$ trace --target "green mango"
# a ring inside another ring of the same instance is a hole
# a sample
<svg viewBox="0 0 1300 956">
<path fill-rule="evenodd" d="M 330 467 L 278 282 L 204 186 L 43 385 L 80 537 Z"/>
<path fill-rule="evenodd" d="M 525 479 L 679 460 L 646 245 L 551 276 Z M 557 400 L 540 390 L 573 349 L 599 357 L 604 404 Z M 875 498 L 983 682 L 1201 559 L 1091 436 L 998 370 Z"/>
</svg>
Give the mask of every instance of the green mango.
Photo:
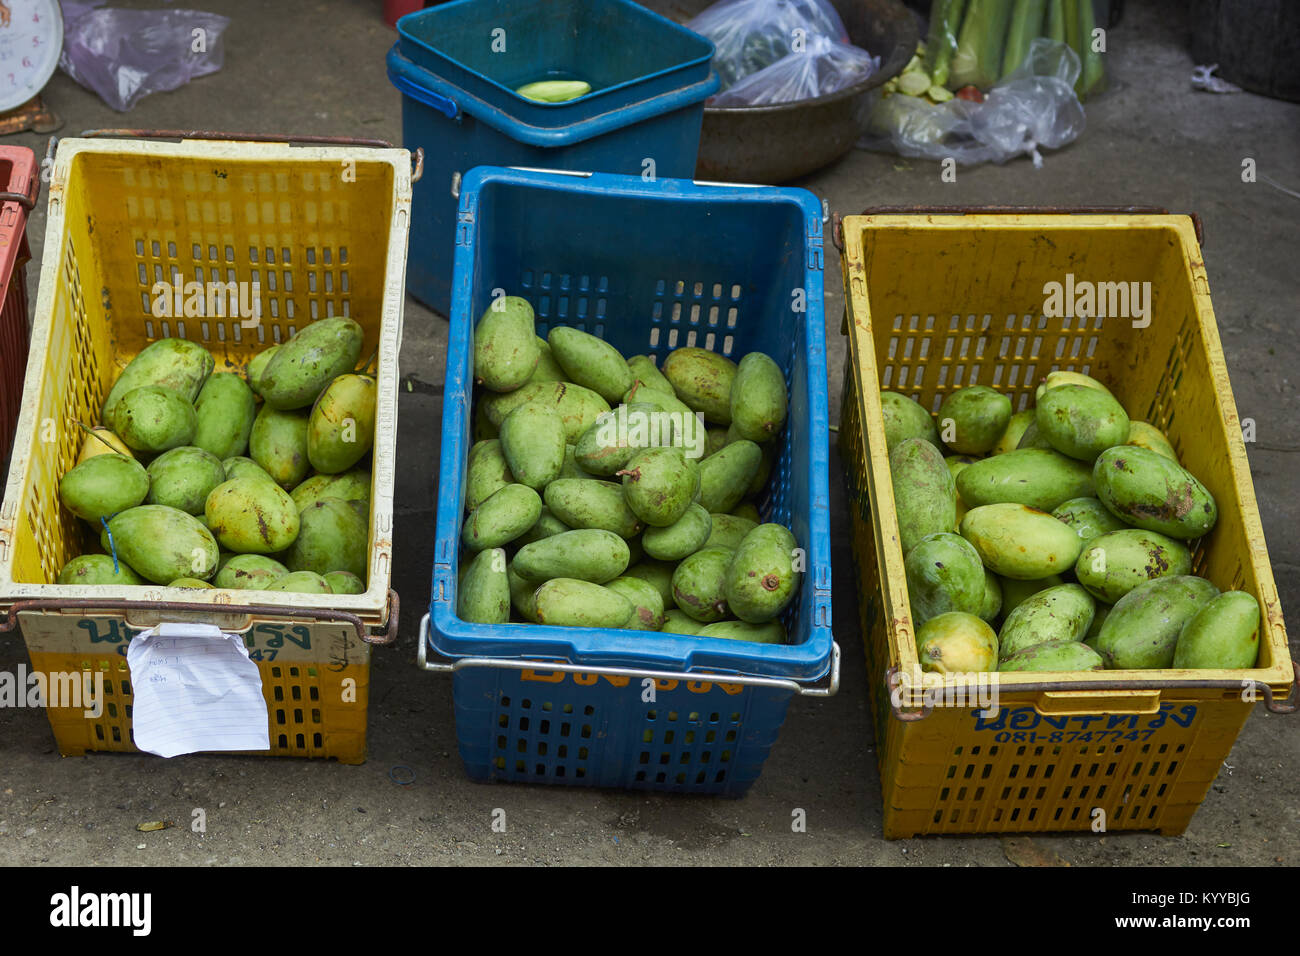
<svg viewBox="0 0 1300 956">
<path fill-rule="evenodd" d="M 364 594 L 366 590 L 365 582 L 355 574 L 345 571 L 332 571 L 322 576 L 334 594 Z"/>
<path fill-rule="evenodd" d="M 684 347 L 675 350 L 668 355 L 663 364 L 663 374 L 672 385 L 676 396 L 692 410 L 703 414 L 706 420 L 721 425 L 729 425 L 731 421 L 731 391 L 738 369 L 736 363 L 722 355 L 702 348 Z"/>
<path fill-rule="evenodd" d="M 485 396 L 479 401 L 491 423 L 499 428 L 506 415 L 524 403 L 536 403 L 553 408 L 560 416 L 564 424 L 566 443 L 575 445 L 582 435 L 600 415 L 610 411 L 610 404 L 594 391 L 569 382 L 542 381 L 527 384 L 512 392 Z"/>
<path fill-rule="evenodd" d="M 538 586 L 537 582 L 528 580 L 517 573 L 512 562 L 507 565 L 507 578 L 512 608 L 526 621 L 532 623 L 538 623 L 533 599 Z"/>
<path fill-rule="evenodd" d="M 1124 529 L 1128 526 L 1112 514 L 1097 498 L 1084 496 L 1064 501 L 1052 510 L 1052 515 L 1075 529 L 1085 546 L 1095 538 L 1107 533 Z"/>
<path fill-rule="evenodd" d="M 1100 655 L 1092 648 L 1078 641 L 1064 640 L 1053 640 L 1032 645 L 1004 660 L 997 669 L 1001 672 L 1060 672 L 1099 671 L 1104 669 L 1104 663 Z"/>
<path fill-rule="evenodd" d="M 241 376 L 224 372 L 211 375 L 204 384 L 194 404 L 197 423 L 193 444 L 222 460 L 245 454 L 256 411 L 256 397 Z"/>
<path fill-rule="evenodd" d="M 706 428 L 706 439 L 705 456 L 711 455 L 720 450 L 732 441 L 739 438 L 731 433 L 731 427 L 726 428 L 716 427 Z"/>
<path fill-rule="evenodd" d="M 633 605 L 623 595 L 594 583 L 569 578 L 555 578 L 539 586 L 535 592 L 533 602 L 538 622 L 546 625 L 621 629 L 633 613 Z"/>
<path fill-rule="evenodd" d="M 1162 669 L 1172 665 L 1179 637 L 1184 626 L 1198 611 L 1219 595 L 1218 589 L 1207 580 L 1193 576 L 1157 577 L 1136 587 L 1114 604 L 1093 644 L 1108 669 Z"/>
<path fill-rule="evenodd" d="M 1004 620 L 1025 600 L 1034 594 L 1046 589 L 1062 585 L 1066 582 L 1058 575 L 1054 574 L 1043 578 L 1034 580 L 1020 580 L 998 576 L 998 581 L 1002 596 L 1002 605 L 1001 610 Z"/>
<path fill-rule="evenodd" d="M 150 463 L 147 469 L 150 481 L 147 503 L 171 506 L 196 516 L 204 513 L 206 501 L 211 491 L 226 480 L 224 464 L 216 456 L 196 446 L 180 446 L 164 453 Z"/>
<path fill-rule="evenodd" d="M 1039 431 L 1055 449 L 1070 457 L 1091 463 L 1104 451 L 1112 446 L 1123 445 L 1128 439 L 1130 424 L 1128 416 L 1118 401 L 1106 391 L 1083 385 L 1066 384 L 1054 387 L 1044 392 L 1035 408 L 1035 421 Z"/>
<path fill-rule="evenodd" d="M 745 492 L 745 497 L 754 498 L 760 496 L 767 486 L 775 460 L 775 452 L 771 442 L 759 446 L 761 455 L 759 464 Z"/>
<path fill-rule="evenodd" d="M 465 518 L 462 534 L 462 542 L 471 551 L 500 547 L 522 535 L 534 525 L 541 515 L 542 501 L 536 490 L 521 484 L 511 484 L 495 492 Z"/>
<path fill-rule="evenodd" d="M 1130 430 L 1127 444 L 1141 447 L 1161 455 L 1173 461 L 1178 462 L 1177 454 L 1163 432 L 1148 423 L 1141 421 L 1130 421 Z"/>
<path fill-rule="evenodd" d="M 539 490 L 558 478 L 565 460 L 566 448 L 564 425 L 554 408 L 536 404 L 525 404 L 511 411 L 501 423 L 499 440 L 502 453 L 517 482 Z"/>
<path fill-rule="evenodd" d="M 559 476 L 561 478 L 578 478 L 595 479 L 601 477 L 582 468 L 576 460 L 576 446 L 566 443 L 564 461 Z"/>
<path fill-rule="evenodd" d="M 731 510 L 730 514 L 735 517 L 741 518 L 745 520 L 751 521 L 755 524 L 761 523 L 763 519 L 754 504 L 750 502 L 744 502 Z"/>
<path fill-rule="evenodd" d="M 1172 667 L 1183 669 L 1238 669 L 1255 667 L 1259 653 L 1261 616 L 1259 603 L 1253 595 L 1240 591 L 1228 591 L 1205 604 L 1183 626 L 1176 644 Z"/>
<path fill-rule="evenodd" d="M 607 402 L 614 403 L 633 385 L 633 377 L 625 359 L 614 346 L 595 336 L 572 327 L 556 326 L 549 331 L 547 339 L 553 356 L 571 381 L 601 395 Z"/>
<path fill-rule="evenodd" d="M 258 464 L 248 457 L 237 456 L 223 460 L 224 477 L 227 481 L 239 477 L 254 477 L 274 482 L 273 478 Z"/>
<path fill-rule="evenodd" d="M 314 475 L 294 487 L 291 496 L 300 513 L 311 504 L 325 498 L 337 498 L 351 504 L 363 515 L 368 514 L 370 494 L 370 475 L 368 469 L 359 468 L 337 475 Z"/>
<path fill-rule="evenodd" d="M 574 447 L 574 455 L 577 465 L 592 475 L 611 476 L 626 466 L 634 455 L 646 448 L 671 446 L 673 435 L 670 421 L 661 421 L 657 407 L 646 403 L 635 403 L 630 405 L 622 404 L 602 415 L 584 432 Z"/>
<path fill-rule="evenodd" d="M 1013 414 L 1001 436 L 990 451 L 992 455 L 1001 455 L 1017 449 L 1021 439 L 1028 428 L 1035 420 L 1036 413 L 1034 409 L 1027 409 Z"/>
<path fill-rule="evenodd" d="M 499 548 L 489 548 L 481 551 L 470 560 L 461 573 L 458 585 L 457 604 L 457 616 L 464 621 L 477 624 L 503 624 L 509 621 L 511 602 L 505 549 Z"/>
<path fill-rule="evenodd" d="M 258 396 L 262 396 L 261 379 L 268 364 L 280 347 L 277 343 L 265 349 L 252 358 L 247 365 L 246 376 L 247 382 L 251 390 Z"/>
<path fill-rule="evenodd" d="M 193 405 L 180 393 L 162 386 L 144 386 L 128 392 L 119 399 L 114 410 L 113 428 L 122 441 L 136 451 L 161 452 L 177 447 L 191 444 L 197 427 L 197 420 Z"/>
<path fill-rule="evenodd" d="M 903 441 L 914 438 L 923 439 L 939 449 L 940 443 L 938 430 L 930 413 L 916 401 L 896 392 L 881 391 L 880 396 L 887 451 L 891 453 L 895 447 Z"/>
<path fill-rule="evenodd" d="M 1028 424 L 1015 448 L 1021 449 L 1034 448 L 1055 450 L 1046 437 L 1040 432 L 1037 422 L 1035 421 Z"/>
<path fill-rule="evenodd" d="M 572 578 L 603 584 L 622 574 L 629 566 L 630 552 L 624 539 L 612 532 L 600 529 L 580 529 L 563 532 L 525 545 L 516 552 L 512 563 L 516 571 L 522 577 L 539 582 L 554 578 Z"/>
<path fill-rule="evenodd" d="M 738 548 L 744 537 L 757 526 L 758 522 L 745 517 L 722 513 L 710 513 L 711 527 L 709 536 L 701 547 L 725 547 L 733 550 Z"/>
<path fill-rule="evenodd" d="M 978 616 L 987 622 L 992 623 L 1001 612 L 1003 604 L 1003 593 L 999 578 L 987 569 L 984 569 L 984 594 Z"/>
<path fill-rule="evenodd" d="M 156 584 L 167 584 L 181 577 L 209 578 L 215 574 L 219 556 L 218 545 L 211 532 L 194 517 L 176 509 L 159 505 L 141 505 L 121 512 L 107 521 L 107 529 L 101 532 L 101 545 L 107 553 L 116 548 L 116 554 L 140 576 Z"/>
<path fill-rule="evenodd" d="M 266 555 L 249 553 L 234 555 L 221 565 L 214 579 L 215 584 L 218 588 L 248 590 L 266 590 L 268 586 L 289 573 L 289 569 L 278 561 Z"/>
<path fill-rule="evenodd" d="M 177 338 L 164 338 L 150 344 L 138 353 L 118 377 L 105 399 L 102 409 L 101 421 L 106 424 L 115 423 L 117 403 L 129 392 L 144 386 L 160 386 L 173 390 L 191 404 L 197 399 L 204 383 L 212 372 L 215 362 L 210 352 L 200 344 Z"/>
<path fill-rule="evenodd" d="M 373 447 L 375 431 L 377 391 L 376 379 L 368 375 L 344 374 L 330 382 L 315 401 L 309 417 L 307 437 L 308 460 L 318 473 L 338 474 L 356 465 Z"/>
<path fill-rule="evenodd" d="M 367 573 L 369 549 L 369 530 L 367 522 L 347 503 L 335 498 L 324 498 L 304 509 L 299 516 L 300 528 L 296 538 L 284 553 L 284 564 L 292 571 L 313 571 L 322 576 L 331 571 L 343 570 L 364 579 Z"/>
<path fill-rule="evenodd" d="M 919 627 L 932 618 L 951 611 L 982 615 L 986 594 L 986 572 L 974 547 L 959 535 L 947 531 L 926 536 L 907 553 L 904 566 L 914 627 Z"/>
<path fill-rule="evenodd" d="M 1090 628 L 1095 612 L 1095 602 L 1088 592 L 1075 583 L 1045 589 L 1029 596 L 1006 616 L 999 635 L 999 657 L 1003 662 L 1032 645 L 1057 640 L 1082 641 Z"/>
<path fill-rule="evenodd" d="M 712 534 L 713 518 L 702 506 L 692 502 L 682 516 L 671 525 L 660 527 L 647 527 L 641 539 L 646 554 L 658 560 L 677 561 L 704 547 Z"/>
<path fill-rule="evenodd" d="M 304 410 L 280 410 L 266 403 L 257 415 L 250 436 L 250 454 L 255 463 L 268 473 L 278 485 L 287 491 L 292 491 L 307 475 L 310 469 L 307 434 L 309 425 L 309 413 Z"/>
<path fill-rule="evenodd" d="M 265 590 L 284 592 L 329 594 L 333 593 L 328 582 L 320 575 L 311 571 L 293 571 L 281 577 L 266 587 Z"/>
<path fill-rule="evenodd" d="M 1098 497 L 1111 512 L 1129 524 L 1142 529 L 1185 540 L 1198 538 L 1210 531 L 1217 521 L 1217 504 L 1213 496 L 1197 478 L 1177 463 L 1156 452 L 1141 447 L 1125 445 L 1108 449 L 1099 455 L 1094 466 L 1094 480 Z"/>
<path fill-rule="evenodd" d="M 76 557 L 69 561 L 59 573 L 56 583 L 62 585 L 97 585 L 142 586 L 148 583 L 132 570 L 122 559 L 115 564 L 111 555 L 103 554 L 90 554 Z"/>
<path fill-rule="evenodd" d="M 544 505 L 535 524 L 522 535 L 515 539 L 513 543 L 521 546 L 573 530 L 556 516 Z"/>
<path fill-rule="evenodd" d="M 670 633 L 686 635 L 697 635 L 706 625 L 695 620 L 679 609 L 673 608 L 664 612 L 664 620 L 660 630 L 665 633 Z"/>
<path fill-rule="evenodd" d="M 144 502 L 150 491 L 150 481 L 146 468 L 133 458 L 115 454 L 105 454 L 88 458 L 68 471 L 59 482 L 59 497 L 64 506 L 75 515 L 93 523 L 98 523 L 101 519 L 137 506 Z"/>
<path fill-rule="evenodd" d="M 488 417 L 485 403 L 480 401 L 475 404 L 474 422 L 472 432 L 472 440 L 479 441 L 499 437 L 498 428 Z"/>
<path fill-rule="evenodd" d="M 1112 394 L 1106 386 L 1096 379 L 1082 373 L 1066 370 L 1056 370 L 1049 373 L 1036 389 L 1035 402 L 1041 401 L 1044 394 L 1049 390 L 1065 385 L 1071 385 L 1087 387 L 1097 390 L 1107 395 Z"/>
<path fill-rule="evenodd" d="M 554 480 L 544 489 L 545 504 L 553 514 L 570 527 L 576 529 L 590 528 L 607 530 L 629 539 L 642 531 L 643 523 L 629 507 L 620 484 L 592 479 L 573 479 L 564 478 Z"/>
<path fill-rule="evenodd" d="M 956 488 L 952 476 L 937 447 L 924 439 L 911 438 L 901 441 L 890 453 L 890 465 L 899 533 L 899 543 L 904 556 L 920 541 L 928 535 L 952 531 L 956 524 Z"/>
<path fill-rule="evenodd" d="M 634 381 L 639 381 L 653 389 L 674 396 L 676 393 L 668 379 L 661 372 L 650 357 L 646 355 L 636 355 L 627 358 L 627 364 Z"/>
<path fill-rule="evenodd" d="M 997 670 L 998 646 L 997 636 L 989 624 L 973 614 L 953 611 L 933 617 L 915 631 L 918 658 L 923 671 L 943 674 L 980 673 Z"/>
<path fill-rule="evenodd" d="M 205 581 L 193 578 L 186 577 L 179 578 L 166 585 L 171 588 L 196 589 L 213 589 L 213 585 Z"/>
<path fill-rule="evenodd" d="M 956 490 L 968 509 L 985 505 L 1008 502 L 1021 504 L 1049 512 L 1068 500 L 1094 494 L 1091 466 L 1051 450 L 1037 449 L 1016 449 L 970 464 L 955 477 Z"/>
<path fill-rule="evenodd" d="M 694 493 L 701 484 L 700 466 L 677 448 L 648 448 L 638 452 L 617 475 L 621 477 L 625 501 L 634 514 L 649 527 L 666 527 L 677 522 L 691 505 Z"/>
<path fill-rule="evenodd" d="M 750 352 L 741 359 L 731 388 L 730 399 L 731 426 L 740 437 L 759 443 L 771 440 L 781 433 L 787 413 L 788 399 L 785 378 L 779 366 L 766 353 Z"/>
<path fill-rule="evenodd" d="M 289 547 L 298 536 L 301 524 L 297 506 L 287 492 L 274 483 L 253 477 L 243 477 L 229 480 L 215 487 L 206 498 L 205 516 L 213 534 L 223 547 L 237 553 L 275 554 Z"/>
<path fill-rule="evenodd" d="M 726 603 L 733 615 L 745 623 L 762 624 L 775 618 L 790 604 L 798 590 L 800 575 L 798 570 L 797 543 L 792 533 L 779 523 L 760 524 L 746 536 L 734 553 L 724 578 Z"/>
<path fill-rule="evenodd" d="M 499 393 L 511 392 L 526 384 L 536 371 L 541 354 L 534 328 L 535 312 L 527 300 L 516 296 L 496 297 L 481 316 L 474 330 L 473 345 L 475 381 L 491 391 Z"/>
<path fill-rule="evenodd" d="M 566 374 L 556 361 L 546 340 L 538 336 L 533 336 L 538 344 L 539 356 L 537 365 L 533 373 L 528 380 L 528 383 L 550 381 L 567 382 Z"/>
<path fill-rule="evenodd" d="M 1082 550 L 1083 543 L 1071 527 L 1046 512 L 1018 504 L 1000 503 L 970 509 L 959 526 L 961 535 L 973 544 L 985 565 L 1001 576 L 1021 580 L 1038 580 L 1071 568 Z"/>
<path fill-rule="evenodd" d="M 634 608 L 623 628 L 627 629 L 650 631 L 660 631 L 664 622 L 664 611 L 662 598 L 658 590 L 648 582 L 639 578 L 622 576 L 609 581 L 605 586 L 609 589 L 625 597 Z"/>
<path fill-rule="evenodd" d="M 1075 574 L 1081 584 L 1095 597 L 1112 605 L 1138 585 L 1156 577 L 1188 575 L 1191 570 L 1191 553 L 1184 544 L 1163 535 L 1139 529 L 1124 528 L 1098 536 L 1087 544 L 1076 561 Z"/>
<path fill-rule="evenodd" d="M 736 553 L 725 548 L 712 548 L 697 551 L 678 564 L 672 576 L 673 603 L 690 616 L 703 623 L 711 623 L 731 616 L 726 597 L 727 572 Z"/>
<path fill-rule="evenodd" d="M 750 641 L 755 643 L 770 644 L 784 644 L 786 637 L 785 626 L 779 621 L 773 620 L 759 624 L 748 623 L 741 621 L 720 621 L 705 625 L 696 632 L 696 636 Z"/>
<path fill-rule="evenodd" d="M 653 585 L 659 592 L 664 604 L 665 609 L 671 609 L 676 607 L 672 583 L 673 576 L 676 566 L 671 563 L 650 559 L 644 559 L 629 566 L 623 576 L 640 578 Z"/>
<path fill-rule="evenodd" d="M 716 453 L 705 458 L 699 464 L 700 493 L 698 503 L 711 513 L 731 512 L 742 499 L 761 464 L 762 452 L 758 445 L 748 440 L 742 439 L 728 445 Z"/>
<path fill-rule="evenodd" d="M 335 316 L 310 322 L 278 348 L 268 361 L 258 381 L 262 396 L 268 406 L 282 411 L 309 408 L 330 382 L 355 368 L 362 349 L 364 331 L 357 321 L 345 316 Z"/>
<path fill-rule="evenodd" d="M 984 454 L 991 451 L 1005 432 L 1012 416 L 1011 400 L 990 387 L 977 385 L 958 389 L 945 397 L 938 411 L 940 437 L 949 448 L 960 454 Z"/>
</svg>

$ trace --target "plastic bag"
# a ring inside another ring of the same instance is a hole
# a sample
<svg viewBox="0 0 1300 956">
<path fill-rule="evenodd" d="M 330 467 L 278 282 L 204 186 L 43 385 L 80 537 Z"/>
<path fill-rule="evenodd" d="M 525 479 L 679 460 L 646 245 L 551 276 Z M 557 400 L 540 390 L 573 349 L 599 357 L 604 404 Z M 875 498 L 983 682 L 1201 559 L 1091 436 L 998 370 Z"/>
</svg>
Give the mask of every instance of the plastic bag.
<svg viewBox="0 0 1300 956">
<path fill-rule="evenodd" d="M 793 52 L 765 68 L 745 77 L 727 90 L 709 100 L 709 105 L 722 107 L 778 104 L 817 97 L 839 91 L 869 77 L 879 66 L 879 59 L 855 46 L 836 42 L 825 36 L 818 35 L 807 42 L 803 52 Z"/>
<path fill-rule="evenodd" d="M 838 14 L 827 0 L 723 0 L 706 9 L 686 24 L 687 28 L 711 40 L 716 48 L 713 65 L 721 80 L 721 90 L 725 91 L 742 79 L 775 63 L 819 35 L 844 44 L 849 43 L 849 37 Z"/>
<path fill-rule="evenodd" d="M 1056 149 L 1076 139 L 1085 130 L 1085 112 L 1073 88 L 1081 69 L 1079 58 L 1067 45 L 1044 38 L 1034 39 L 1025 62 L 991 89 L 981 104 L 958 98 L 935 106 L 924 99 L 897 93 L 873 101 L 865 137 L 857 143 L 860 148 L 898 152 L 902 156 L 940 160 L 950 158 L 963 165 L 991 162 L 1000 164 L 1024 153 L 1031 156 L 1036 167 L 1042 167 L 1041 147 Z"/>
<path fill-rule="evenodd" d="M 98 94 L 113 109 L 124 112 L 131 109 L 140 98 L 151 93 L 175 89 L 200 76 L 218 71 L 224 62 L 221 35 L 230 23 L 227 17 L 195 10 L 133 10 L 103 7 L 96 3 L 66 2 L 62 3 L 65 25 L 60 67 L 80 84 Z"/>
</svg>

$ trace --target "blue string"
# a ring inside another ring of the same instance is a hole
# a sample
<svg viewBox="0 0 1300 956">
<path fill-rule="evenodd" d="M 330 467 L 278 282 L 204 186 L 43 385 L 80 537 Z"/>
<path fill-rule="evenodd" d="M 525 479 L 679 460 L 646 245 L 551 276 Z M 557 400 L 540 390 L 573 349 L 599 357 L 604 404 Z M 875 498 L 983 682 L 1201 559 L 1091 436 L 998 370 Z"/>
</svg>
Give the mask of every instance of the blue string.
<svg viewBox="0 0 1300 956">
<path fill-rule="evenodd" d="M 116 516 L 116 513 L 105 517 L 103 515 L 100 520 L 107 534 L 109 543 L 110 550 L 114 563 L 114 574 L 120 574 L 119 568 L 118 559 L 116 552 L 115 544 L 111 530 L 108 524 L 108 520 Z"/>
</svg>

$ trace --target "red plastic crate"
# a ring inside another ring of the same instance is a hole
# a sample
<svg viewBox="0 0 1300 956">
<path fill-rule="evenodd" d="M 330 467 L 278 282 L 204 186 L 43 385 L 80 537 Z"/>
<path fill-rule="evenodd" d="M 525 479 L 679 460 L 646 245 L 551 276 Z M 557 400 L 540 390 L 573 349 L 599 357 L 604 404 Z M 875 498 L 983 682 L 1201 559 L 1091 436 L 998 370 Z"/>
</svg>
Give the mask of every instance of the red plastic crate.
<svg viewBox="0 0 1300 956">
<path fill-rule="evenodd" d="M 10 454 L 21 403 L 29 347 L 27 293 L 24 267 L 30 257 L 26 233 L 27 218 L 39 193 L 39 180 L 34 152 L 27 147 L 0 146 L 0 299 L 3 303 L 0 313 L 0 462 L 7 461 Z"/>
</svg>

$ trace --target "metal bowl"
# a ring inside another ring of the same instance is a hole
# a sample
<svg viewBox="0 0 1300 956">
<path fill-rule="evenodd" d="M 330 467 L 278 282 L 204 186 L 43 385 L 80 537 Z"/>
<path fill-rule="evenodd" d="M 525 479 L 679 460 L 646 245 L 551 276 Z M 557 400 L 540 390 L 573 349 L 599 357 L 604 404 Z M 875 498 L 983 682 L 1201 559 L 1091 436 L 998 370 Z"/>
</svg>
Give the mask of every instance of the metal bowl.
<svg viewBox="0 0 1300 956">
<path fill-rule="evenodd" d="M 830 0 L 843 21 L 852 42 L 882 60 L 880 69 L 867 79 L 844 90 L 817 98 L 770 106 L 705 108 L 696 174 L 698 179 L 771 184 L 789 182 L 834 162 L 851 149 L 862 133 L 859 116 L 868 93 L 899 74 L 916 51 L 919 37 L 916 19 L 899 0 Z M 687 21 L 712 4 L 713 0 L 652 0 L 647 4 L 679 22 Z"/>
</svg>

